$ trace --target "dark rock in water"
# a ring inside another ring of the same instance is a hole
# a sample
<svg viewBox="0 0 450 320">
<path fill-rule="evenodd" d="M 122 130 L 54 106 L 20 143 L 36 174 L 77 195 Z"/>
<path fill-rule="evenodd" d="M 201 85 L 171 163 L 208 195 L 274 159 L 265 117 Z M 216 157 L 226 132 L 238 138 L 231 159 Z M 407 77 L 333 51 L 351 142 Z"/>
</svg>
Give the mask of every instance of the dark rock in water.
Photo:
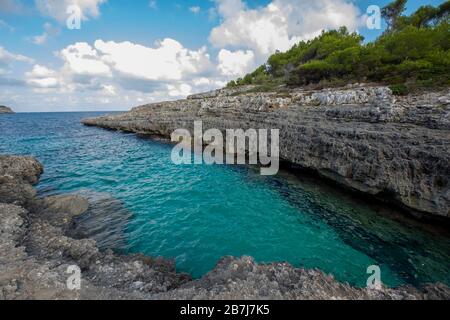
<svg viewBox="0 0 450 320">
<path fill-rule="evenodd" d="M 450 113 L 450 90 L 395 98 L 389 88 L 380 86 L 359 86 L 347 88 L 316 90 L 292 89 L 281 92 L 245 92 L 245 88 L 217 90 L 206 94 L 194 95 L 184 100 L 156 103 L 137 107 L 127 113 L 83 120 L 86 125 L 169 137 L 174 130 L 182 128 L 192 131 L 194 120 L 203 120 L 203 130 L 214 128 L 221 129 L 280 129 L 280 158 L 293 164 L 308 169 L 349 188 L 381 199 L 394 202 L 415 215 L 450 217 Z"/>
<path fill-rule="evenodd" d="M 59 195 L 57 196 L 53 196 L 45 198 L 45 203 L 49 208 L 54 210 L 58 212 L 63 212 L 67 213 L 70 218 L 74 217 L 79 216 L 87 211 L 89 206 L 89 202 L 84 198 L 78 195 Z"/>
<path fill-rule="evenodd" d="M 7 185 L 16 185 L 15 195 L 5 191 L 4 182 L 0 180 L 0 299 L 193 299 L 404 299 L 450 299 L 450 288 L 441 284 L 428 284 L 418 290 L 409 286 L 391 289 L 383 288 L 376 290 L 355 288 L 338 282 L 332 277 L 319 271 L 296 268 L 284 263 L 258 264 L 250 257 L 234 258 L 224 257 L 212 271 L 199 280 L 191 281 L 189 275 L 176 272 L 174 261 L 135 254 L 131 255 L 119 255 L 110 250 L 100 250 L 97 241 L 91 238 L 75 239 L 68 232 L 72 226 L 74 216 L 80 232 L 90 236 L 106 239 L 103 246 L 117 245 L 117 235 L 106 236 L 109 232 L 121 234 L 129 215 L 120 202 L 105 194 L 82 192 L 78 195 L 65 195 L 39 199 L 30 194 L 31 183 L 36 183 L 43 167 L 33 158 L 0 156 L 0 177 L 7 177 Z M 69 290 L 67 283 L 70 267 L 79 267 L 81 272 L 81 290 Z M 26 199 L 24 206 L 13 204 L 17 199 Z M 86 199 L 81 195 L 86 194 Z"/>
<path fill-rule="evenodd" d="M 0 114 L 12 114 L 14 113 L 12 109 L 8 107 L 4 106 L 0 106 Z"/>
<path fill-rule="evenodd" d="M 43 173 L 43 166 L 35 159 L 31 157 L 24 157 L 6 156 L 0 155 L 0 203 L 9 203 L 27 207 L 34 198 L 36 194 L 36 192 L 31 185 L 37 183 L 41 174 Z"/>
</svg>

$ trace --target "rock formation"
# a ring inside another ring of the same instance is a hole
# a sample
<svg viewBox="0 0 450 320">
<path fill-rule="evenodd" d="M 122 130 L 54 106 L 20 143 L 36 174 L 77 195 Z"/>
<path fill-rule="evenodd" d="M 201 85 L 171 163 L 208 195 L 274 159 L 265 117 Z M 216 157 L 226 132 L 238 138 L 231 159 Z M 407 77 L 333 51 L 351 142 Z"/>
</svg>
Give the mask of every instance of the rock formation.
<svg viewBox="0 0 450 320">
<path fill-rule="evenodd" d="M 354 85 L 339 89 L 308 90 L 282 88 L 276 92 L 255 92 L 254 88 L 223 89 L 191 96 L 184 100 L 156 103 L 137 107 L 126 113 L 84 120 L 85 125 L 170 137 L 171 132 L 179 128 L 192 130 L 194 120 L 203 120 L 203 130 L 214 128 L 221 129 L 280 129 L 280 157 L 288 162 L 313 171 L 353 190 L 394 202 L 413 214 L 426 217 L 437 216 L 448 218 L 450 214 L 450 91 L 395 97 L 389 88 L 381 86 Z"/>
<path fill-rule="evenodd" d="M 339 282 L 318 270 L 299 269 L 283 263 L 257 264 L 249 257 L 236 258 L 224 257 L 212 271 L 200 279 L 193 282 L 187 274 L 177 273 L 173 261 L 139 255 L 117 255 L 110 250 L 100 251 L 95 240 L 87 238 L 75 239 L 69 236 L 73 218 L 85 214 L 91 204 L 78 195 L 64 195 L 38 199 L 33 191 L 31 184 L 36 183 L 43 170 L 42 165 L 33 158 L 22 157 L 0 156 L 0 299 L 262 299 L 450 299 L 450 288 L 442 284 L 428 284 L 419 289 L 408 286 L 392 289 L 383 287 L 379 290 L 355 288 Z M 81 290 L 70 290 L 67 284 L 71 265 L 81 268 Z"/>
<path fill-rule="evenodd" d="M 0 114 L 10 114 L 14 113 L 13 110 L 5 106 L 0 106 Z"/>
</svg>

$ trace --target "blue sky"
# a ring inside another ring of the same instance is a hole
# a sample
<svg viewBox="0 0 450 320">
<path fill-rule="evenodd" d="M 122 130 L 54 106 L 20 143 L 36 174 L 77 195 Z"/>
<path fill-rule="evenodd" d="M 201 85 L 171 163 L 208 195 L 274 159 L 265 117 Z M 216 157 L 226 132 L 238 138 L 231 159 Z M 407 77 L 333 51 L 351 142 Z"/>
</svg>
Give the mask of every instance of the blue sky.
<svg viewBox="0 0 450 320">
<path fill-rule="evenodd" d="M 262 63 L 276 50 L 286 50 L 295 42 L 313 37 L 323 29 L 334 28 L 344 24 L 362 34 L 369 41 L 377 37 L 383 30 L 369 30 L 365 24 L 364 15 L 369 5 L 385 6 L 390 0 L 197 0 L 170 1 L 165 0 L 0 0 L 0 102 L 22 112 L 94 110 L 125 110 L 137 105 L 155 101 L 182 98 L 189 94 L 221 87 L 228 81 L 244 74 Z M 81 30 L 69 30 L 66 26 L 67 15 L 66 10 L 70 4 L 77 4 L 82 13 Z M 444 0 L 408 0 L 408 13 L 423 5 L 440 5 Z"/>
</svg>

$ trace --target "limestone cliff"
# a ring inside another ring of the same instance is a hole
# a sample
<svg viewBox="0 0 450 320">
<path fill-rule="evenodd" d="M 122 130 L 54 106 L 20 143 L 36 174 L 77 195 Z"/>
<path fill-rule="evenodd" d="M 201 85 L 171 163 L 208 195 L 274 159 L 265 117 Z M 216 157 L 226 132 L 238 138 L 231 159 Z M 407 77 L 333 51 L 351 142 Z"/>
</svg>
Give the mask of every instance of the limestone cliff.
<svg viewBox="0 0 450 320">
<path fill-rule="evenodd" d="M 202 120 L 204 130 L 211 128 L 225 129 L 250 128 L 280 129 L 280 157 L 289 162 L 314 171 L 349 188 L 384 199 L 390 199 L 415 214 L 435 215 L 450 217 L 450 91 L 400 97 L 394 97 L 389 88 L 381 86 L 354 85 L 339 89 L 308 90 L 302 89 L 283 89 L 276 92 L 256 92 L 251 88 L 225 89 L 191 96 L 184 100 L 157 103 L 141 106 L 122 114 L 83 120 L 84 124 L 119 130 L 168 136 L 176 129 L 181 128 L 192 130 L 194 120 Z"/>
</svg>

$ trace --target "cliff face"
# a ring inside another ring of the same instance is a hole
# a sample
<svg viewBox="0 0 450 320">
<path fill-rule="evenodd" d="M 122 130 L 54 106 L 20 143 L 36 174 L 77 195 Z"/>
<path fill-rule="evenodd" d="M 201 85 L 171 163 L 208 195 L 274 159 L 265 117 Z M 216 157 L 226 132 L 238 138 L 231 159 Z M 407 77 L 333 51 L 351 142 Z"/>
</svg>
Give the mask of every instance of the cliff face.
<svg viewBox="0 0 450 320">
<path fill-rule="evenodd" d="M 248 88 L 218 90 L 208 93 L 191 96 L 184 100 L 151 104 L 137 107 L 124 114 L 84 120 L 83 124 L 134 132 L 169 136 L 175 129 L 182 128 L 192 130 L 194 120 L 202 120 L 204 130 L 211 128 L 225 129 L 250 128 L 280 129 L 280 155 L 282 159 L 312 170 L 345 186 L 364 193 L 391 199 L 412 212 L 450 217 L 450 91 L 396 98 L 387 87 L 354 86 L 345 88 L 310 91 L 300 89 L 261 93 L 245 92 Z"/>
<path fill-rule="evenodd" d="M 15 112 L 11 111 L 13 110 L 5 106 L 0 106 L 0 114 L 6 113 L 4 114 L 11 114 Z"/>
<path fill-rule="evenodd" d="M 117 255 L 110 250 L 102 251 L 95 240 L 87 238 L 72 238 L 73 218 L 85 213 L 90 216 L 92 203 L 78 195 L 54 196 L 42 199 L 36 197 L 31 184 L 37 182 L 43 170 L 42 165 L 34 158 L 0 156 L 0 300 L 9 299 L 166 299 L 392 299 L 436 299 L 449 300 L 450 289 L 444 284 L 426 284 L 419 289 L 409 286 L 377 289 L 357 288 L 338 282 L 330 275 L 326 275 L 320 271 L 295 268 L 285 263 L 258 264 L 250 257 L 235 258 L 227 257 L 220 260 L 214 270 L 198 280 L 192 282 L 188 275 L 176 272 L 174 262 L 163 258 L 153 258 L 140 255 Z M 79 290 L 70 290 L 67 284 L 73 265 L 81 268 L 81 286 Z M 106 215 L 112 215 L 111 206 L 106 206 L 102 212 Z M 16 190 L 14 195 L 10 192 L 9 186 Z"/>
</svg>

